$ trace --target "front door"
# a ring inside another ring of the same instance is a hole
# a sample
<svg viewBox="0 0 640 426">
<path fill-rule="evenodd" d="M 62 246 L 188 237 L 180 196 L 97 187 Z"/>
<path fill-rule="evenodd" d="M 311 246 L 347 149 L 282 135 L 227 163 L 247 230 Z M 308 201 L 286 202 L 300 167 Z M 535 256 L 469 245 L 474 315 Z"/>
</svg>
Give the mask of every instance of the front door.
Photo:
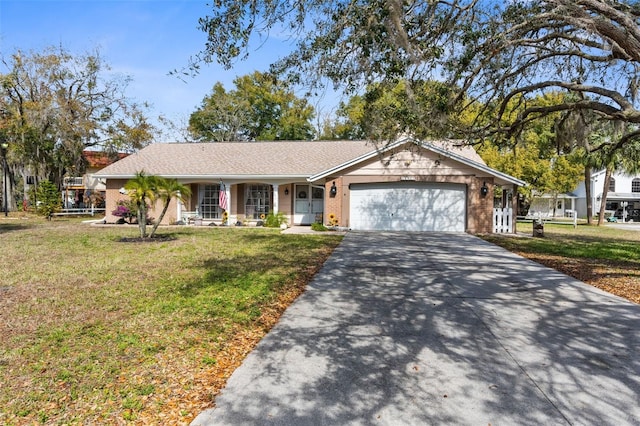
<svg viewBox="0 0 640 426">
<path fill-rule="evenodd" d="M 296 184 L 295 187 L 294 214 L 294 224 L 303 225 L 309 225 L 317 221 L 323 221 L 322 217 L 324 205 L 324 187 L 306 184 Z"/>
</svg>

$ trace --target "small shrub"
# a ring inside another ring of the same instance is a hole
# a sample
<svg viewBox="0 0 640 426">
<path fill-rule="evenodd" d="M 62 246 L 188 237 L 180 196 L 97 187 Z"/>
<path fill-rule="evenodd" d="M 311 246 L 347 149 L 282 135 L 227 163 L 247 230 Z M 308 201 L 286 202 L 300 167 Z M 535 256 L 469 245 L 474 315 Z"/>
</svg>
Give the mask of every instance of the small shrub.
<svg viewBox="0 0 640 426">
<path fill-rule="evenodd" d="M 279 212 L 275 214 L 271 211 L 264 219 L 264 226 L 266 227 L 279 228 L 283 223 L 286 224 L 287 220 L 285 216 L 282 212 Z"/>
<path fill-rule="evenodd" d="M 119 217 L 127 223 L 132 224 L 137 217 L 137 213 L 138 209 L 136 203 L 131 200 L 119 200 L 117 203 L 116 209 L 112 211 L 112 215 Z M 153 220 L 153 218 L 147 215 L 147 223 L 151 223 Z M 149 207 L 147 204 L 147 212 L 149 211 Z"/>
<path fill-rule="evenodd" d="M 316 223 L 318 222 L 311 224 L 311 229 L 315 231 L 326 231 L 329 229 L 321 223 Z"/>
<path fill-rule="evenodd" d="M 132 219 L 136 217 L 136 210 L 135 206 L 132 201 L 128 200 L 119 200 L 117 203 L 116 209 L 111 212 L 113 216 L 119 217 L 126 222 L 131 223 Z"/>
<path fill-rule="evenodd" d="M 43 180 L 37 188 L 37 212 L 41 215 L 46 217 L 49 221 L 54 213 L 60 209 L 62 203 L 61 199 L 61 195 L 54 184 L 47 180 Z"/>
</svg>

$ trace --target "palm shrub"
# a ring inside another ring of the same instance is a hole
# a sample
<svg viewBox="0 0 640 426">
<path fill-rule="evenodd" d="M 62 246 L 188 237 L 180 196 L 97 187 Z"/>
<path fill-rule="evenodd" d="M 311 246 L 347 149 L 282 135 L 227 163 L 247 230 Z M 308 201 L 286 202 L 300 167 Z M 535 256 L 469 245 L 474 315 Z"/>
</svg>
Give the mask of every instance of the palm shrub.
<svg viewBox="0 0 640 426">
<path fill-rule="evenodd" d="M 271 212 L 265 217 L 264 222 L 264 226 L 267 227 L 272 227 L 276 228 L 280 227 L 283 223 L 286 224 L 287 220 L 284 214 L 281 212 L 275 213 Z"/>
<path fill-rule="evenodd" d="M 169 179 L 160 177 L 155 177 L 153 184 L 154 184 L 156 195 L 163 201 L 163 208 L 159 217 L 155 223 L 149 237 L 153 237 L 160 223 L 163 219 L 169 206 L 170 202 L 173 198 L 177 198 L 179 202 L 184 202 L 184 197 L 187 197 L 191 195 L 191 191 L 189 187 L 183 184 L 179 183 L 177 179 L 173 178 Z"/>
<path fill-rule="evenodd" d="M 141 238 L 146 238 L 147 234 L 146 230 L 148 206 L 153 205 L 157 197 L 156 188 L 156 176 L 146 175 L 143 170 L 136 173 L 135 177 L 129 180 L 124 187 L 128 195 L 137 208 L 137 220 Z"/>
</svg>

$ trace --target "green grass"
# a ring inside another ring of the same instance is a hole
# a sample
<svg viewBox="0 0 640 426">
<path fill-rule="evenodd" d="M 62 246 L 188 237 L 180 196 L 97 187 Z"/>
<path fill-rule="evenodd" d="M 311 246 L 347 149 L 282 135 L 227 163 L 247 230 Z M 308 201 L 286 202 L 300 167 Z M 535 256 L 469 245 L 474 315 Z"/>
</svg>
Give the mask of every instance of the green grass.
<svg viewBox="0 0 640 426">
<path fill-rule="evenodd" d="M 632 231 L 605 226 L 598 227 L 594 226 L 580 225 L 576 228 L 570 225 L 544 224 L 544 238 L 505 238 L 497 235 L 483 237 L 512 251 L 522 251 L 530 253 L 538 253 L 573 258 L 598 259 L 618 262 L 622 261 L 640 264 L 640 231 Z M 532 225 L 519 223 L 517 227 L 518 231 L 528 235 L 532 235 Z"/>
<path fill-rule="evenodd" d="M 189 418 L 197 414 L 195 406 L 185 406 L 180 400 L 209 392 L 201 375 L 218 364 L 218 352 L 226 348 L 240 335 L 267 327 L 262 318 L 281 295 L 300 285 L 339 242 L 340 236 L 281 235 L 278 230 L 261 229 L 183 228 L 160 229 L 164 234 L 171 233 L 172 240 L 148 243 L 123 243 L 121 237 L 135 237 L 137 230 L 134 226 L 90 227 L 75 219 L 57 219 L 50 223 L 35 219 L 0 218 L 0 246 L 2 250 L 2 280 L 0 286 L 0 336 L 0 424 L 29 424 L 33 423 L 68 424 L 137 422 L 144 416 L 154 422 L 164 422 L 167 418 L 149 416 L 164 414 Z"/>
</svg>

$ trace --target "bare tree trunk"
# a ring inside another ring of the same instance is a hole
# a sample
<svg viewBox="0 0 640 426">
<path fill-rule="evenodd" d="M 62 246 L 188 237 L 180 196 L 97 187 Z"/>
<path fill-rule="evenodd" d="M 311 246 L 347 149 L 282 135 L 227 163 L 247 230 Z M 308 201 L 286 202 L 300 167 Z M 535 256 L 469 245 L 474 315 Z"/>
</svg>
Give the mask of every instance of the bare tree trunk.
<svg viewBox="0 0 640 426">
<path fill-rule="evenodd" d="M 170 199 L 164 203 L 163 209 L 159 217 L 154 224 L 152 230 L 150 234 L 150 238 L 154 237 L 158 227 L 160 223 L 163 219 L 168 209 L 171 199 Z"/>
<path fill-rule="evenodd" d="M 146 208 L 146 204 L 143 200 L 143 203 L 138 205 L 137 219 L 141 238 L 146 238 L 147 235 L 146 230 L 146 219 L 147 213 Z"/>
<path fill-rule="evenodd" d="M 584 180 L 585 184 L 586 204 L 587 224 L 592 226 L 593 220 L 593 203 L 592 199 L 591 176 L 591 170 L 588 164 L 585 168 Z"/>
<path fill-rule="evenodd" d="M 610 181 L 612 173 L 612 167 L 607 165 L 606 169 L 602 195 L 598 221 L 598 226 L 604 225 L 604 216 L 606 207 L 606 203 Z"/>
<path fill-rule="evenodd" d="M 5 158 L 0 164 L 0 171 L 2 179 L 3 184 L 2 189 L 2 197 L 6 196 L 6 201 L 2 199 L 3 204 L 2 209 L 6 206 L 8 212 L 15 212 L 17 209 L 15 198 L 15 190 L 16 182 L 15 177 L 14 170 Z M 3 168 L 6 167 L 6 170 Z"/>
</svg>

